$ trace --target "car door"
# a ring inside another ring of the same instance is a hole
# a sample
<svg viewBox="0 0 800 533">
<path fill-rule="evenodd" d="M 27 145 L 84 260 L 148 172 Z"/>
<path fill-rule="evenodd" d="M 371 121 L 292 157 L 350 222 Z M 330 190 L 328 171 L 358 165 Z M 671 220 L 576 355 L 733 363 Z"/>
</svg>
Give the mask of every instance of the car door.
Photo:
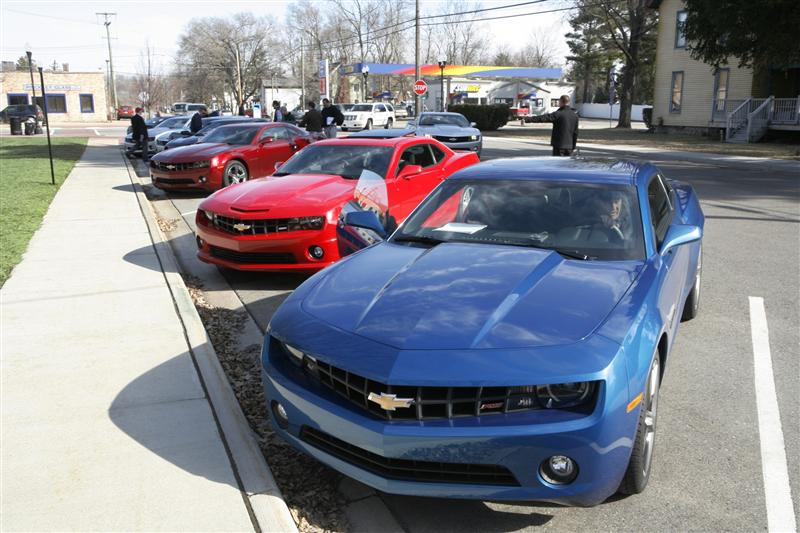
<svg viewBox="0 0 800 533">
<path fill-rule="evenodd" d="M 398 224 L 404 220 L 429 192 L 439 184 L 442 179 L 441 169 L 443 162 L 436 159 L 432 150 L 433 146 L 429 143 L 423 142 L 407 146 L 402 150 L 394 170 L 392 183 L 387 184 L 390 192 L 390 208 Z M 403 168 L 409 165 L 417 165 L 423 168 L 421 172 L 409 175 L 401 175 Z"/>
<path fill-rule="evenodd" d="M 689 258 L 689 246 L 679 246 L 671 249 L 660 257 L 658 304 L 659 312 L 666 325 L 671 339 L 679 323 L 682 312 L 683 297 L 682 298 Z M 655 174 L 649 180 L 647 189 L 651 228 L 657 253 L 661 251 L 664 239 L 669 229 L 676 222 L 674 196 L 665 179 L 659 174 Z"/>
<path fill-rule="evenodd" d="M 386 121 L 387 114 L 385 106 L 382 104 L 376 104 L 373 109 L 374 111 L 374 118 L 375 116 L 374 123 L 376 125 L 385 125 Z"/>
<path fill-rule="evenodd" d="M 287 127 L 283 126 L 276 126 L 272 127 L 266 127 L 259 136 L 259 177 L 271 175 L 275 170 L 275 164 L 279 162 L 283 162 L 289 159 L 295 153 L 294 144 L 291 140 L 291 136 Z"/>
</svg>

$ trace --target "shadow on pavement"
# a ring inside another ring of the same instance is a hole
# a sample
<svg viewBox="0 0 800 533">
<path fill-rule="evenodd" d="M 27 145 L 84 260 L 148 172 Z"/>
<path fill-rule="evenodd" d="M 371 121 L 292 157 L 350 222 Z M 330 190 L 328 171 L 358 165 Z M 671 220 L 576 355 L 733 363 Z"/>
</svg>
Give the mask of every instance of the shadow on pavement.
<svg viewBox="0 0 800 533">
<path fill-rule="evenodd" d="M 185 352 L 149 370 L 132 381 L 117 394 L 108 410 L 109 419 L 128 436 L 156 455 L 187 472 L 218 483 L 223 483 L 238 488 L 209 406 L 197 377 L 194 365 L 189 353 Z"/>
<path fill-rule="evenodd" d="M 552 515 L 530 511 L 530 505 L 502 505 L 502 509 L 493 508 L 486 502 L 467 500 L 454 500 L 381 494 L 381 497 L 396 516 L 400 516 L 407 530 L 421 532 L 427 531 L 436 532 L 503 532 L 523 530 L 528 528 L 543 526 L 553 519 Z M 413 513 L 408 512 L 413 509 Z"/>
</svg>

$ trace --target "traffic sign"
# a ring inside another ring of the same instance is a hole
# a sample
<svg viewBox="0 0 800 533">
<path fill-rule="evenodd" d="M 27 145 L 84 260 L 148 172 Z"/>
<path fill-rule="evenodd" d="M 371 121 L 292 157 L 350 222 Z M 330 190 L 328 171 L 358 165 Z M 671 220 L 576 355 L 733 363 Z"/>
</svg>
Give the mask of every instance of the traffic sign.
<svg viewBox="0 0 800 533">
<path fill-rule="evenodd" d="M 414 86 L 414 90 L 415 94 L 420 95 L 422 95 L 426 93 L 428 89 L 428 85 L 425 81 L 420 79 L 420 80 L 415 81 Z"/>
</svg>

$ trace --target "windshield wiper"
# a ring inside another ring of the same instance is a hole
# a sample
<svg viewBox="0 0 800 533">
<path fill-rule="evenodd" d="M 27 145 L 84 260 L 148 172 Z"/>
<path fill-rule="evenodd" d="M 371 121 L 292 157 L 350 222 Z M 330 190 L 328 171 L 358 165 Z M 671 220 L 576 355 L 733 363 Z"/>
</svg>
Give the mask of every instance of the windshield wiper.
<svg viewBox="0 0 800 533">
<path fill-rule="evenodd" d="M 392 240 L 395 242 L 411 242 L 427 244 L 436 245 L 440 244 L 447 241 L 433 237 L 428 236 L 412 235 L 399 235 Z"/>
</svg>

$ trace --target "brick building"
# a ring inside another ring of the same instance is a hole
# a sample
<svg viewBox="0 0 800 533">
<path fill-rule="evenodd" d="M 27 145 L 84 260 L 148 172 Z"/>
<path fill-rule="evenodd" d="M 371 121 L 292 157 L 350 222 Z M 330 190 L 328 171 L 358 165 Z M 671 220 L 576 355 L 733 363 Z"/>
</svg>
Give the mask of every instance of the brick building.
<svg viewBox="0 0 800 533">
<path fill-rule="evenodd" d="M 109 109 L 106 100 L 106 78 L 103 72 L 50 72 L 44 71 L 44 78 L 48 101 L 48 110 L 51 123 L 66 122 L 91 122 L 106 121 Z M 0 106 L 32 103 L 31 79 L 29 71 L 5 71 L 0 74 Z M 37 102 L 43 110 L 39 73 L 35 71 L 34 77 Z"/>
</svg>

